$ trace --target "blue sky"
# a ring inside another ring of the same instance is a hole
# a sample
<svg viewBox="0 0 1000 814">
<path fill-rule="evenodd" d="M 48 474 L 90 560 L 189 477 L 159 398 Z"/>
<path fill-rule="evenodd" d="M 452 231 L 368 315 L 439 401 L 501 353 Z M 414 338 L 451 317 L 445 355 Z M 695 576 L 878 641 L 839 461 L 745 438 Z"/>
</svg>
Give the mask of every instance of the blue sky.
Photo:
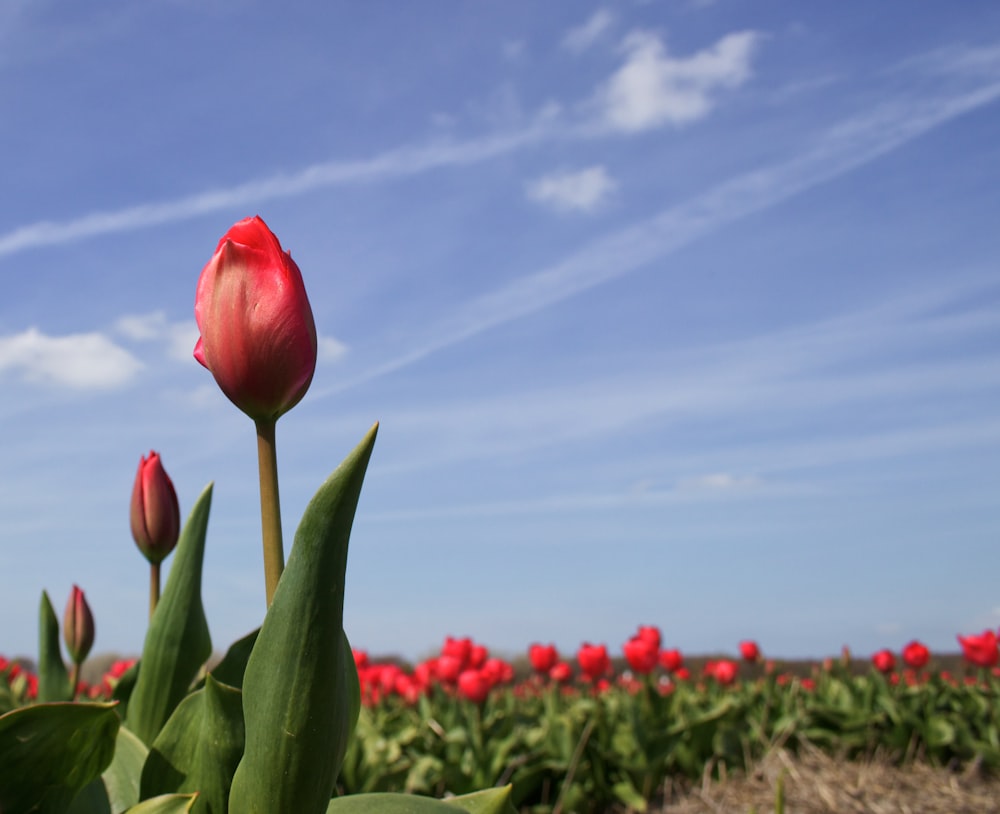
<svg viewBox="0 0 1000 814">
<path fill-rule="evenodd" d="M 830 656 L 846 643 L 862 655 L 918 637 L 934 649 L 956 650 L 954 635 L 1000 625 L 1000 6 L 990 2 L 881 4 L 705 1 L 325 3 L 204 0 L 10 1 L 0 6 L 0 427 L 0 653 L 35 653 L 38 596 L 46 588 L 59 610 L 76 582 L 96 612 L 96 651 L 138 652 L 145 630 L 147 570 L 129 535 L 128 502 L 139 455 L 159 450 L 186 514 L 207 482 L 215 483 L 205 574 L 205 607 L 217 651 L 258 624 L 264 607 L 253 427 L 192 358 L 194 286 L 218 239 L 236 219 L 260 213 L 301 267 L 320 333 L 321 357 L 310 393 L 277 424 L 286 541 L 310 496 L 376 419 L 382 423 L 352 536 L 345 626 L 354 644 L 377 653 L 427 654 L 447 635 L 468 635 L 509 654 L 538 639 L 573 651 L 585 639 L 618 649 L 640 623 L 660 625 L 666 644 L 693 652 L 730 651 L 751 636 L 773 657 Z"/>
</svg>

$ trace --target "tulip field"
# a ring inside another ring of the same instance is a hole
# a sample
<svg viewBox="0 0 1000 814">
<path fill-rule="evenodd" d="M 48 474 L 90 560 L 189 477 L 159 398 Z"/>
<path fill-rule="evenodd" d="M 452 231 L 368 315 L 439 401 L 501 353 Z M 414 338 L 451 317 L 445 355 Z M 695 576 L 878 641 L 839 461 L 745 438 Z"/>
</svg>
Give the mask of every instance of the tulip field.
<svg viewBox="0 0 1000 814">
<path fill-rule="evenodd" d="M 216 659 L 201 586 L 213 487 L 209 481 L 182 524 L 175 488 L 157 452 L 141 455 L 128 508 L 132 538 L 149 568 L 149 621 L 140 657 L 115 661 L 97 678 L 87 669 L 98 626 L 82 588 L 74 584 L 60 623 L 47 592 L 40 591 L 37 661 L 0 659 L 0 813 L 5 814 L 484 814 L 645 811 L 661 805 L 676 784 L 748 771 L 765 753 L 817 750 L 848 760 L 880 753 L 901 764 L 1000 768 L 999 650 L 995 632 L 958 637 L 962 658 L 933 654 L 917 640 L 896 651 L 880 650 L 860 665 L 846 653 L 804 670 L 768 660 L 757 641 L 742 641 L 736 657 L 694 659 L 664 644 L 660 629 L 644 624 L 616 650 L 586 641 L 570 653 L 538 642 L 510 661 L 470 638 L 447 637 L 437 655 L 412 665 L 377 659 L 349 643 L 343 620 L 348 545 L 355 511 L 379 427 L 375 423 L 317 490 L 301 517 L 286 563 L 279 501 L 276 423 L 304 397 L 316 370 L 316 328 L 299 268 L 260 217 L 241 219 L 223 236 L 198 279 L 194 312 L 200 335 L 192 354 L 257 430 L 265 613 L 259 626 Z M 171 557 L 162 594 L 160 568 Z"/>
<path fill-rule="evenodd" d="M 777 746 L 793 752 L 807 746 L 848 760 L 880 753 L 901 764 L 919 762 L 954 768 L 976 763 L 988 770 L 1000 769 L 1000 652 L 994 632 L 958 637 L 963 655 L 935 656 L 920 642 L 910 642 L 897 653 L 883 648 L 862 663 L 847 652 L 819 663 L 785 665 L 765 659 L 755 641 L 740 641 L 736 658 L 688 659 L 678 650 L 662 647 L 659 629 L 642 625 L 613 660 L 606 646 L 584 643 L 573 654 L 560 654 L 554 645 L 533 644 L 513 662 L 490 655 L 489 649 L 469 638 L 446 637 L 439 654 L 411 665 L 372 659 L 364 650 L 353 650 L 362 703 L 357 725 L 337 779 L 337 793 L 400 792 L 439 797 L 512 784 L 511 802 L 523 812 L 647 810 L 663 798 L 665 789 L 704 777 L 739 774 Z M 37 676 L 0 656 L 0 713 L 37 700 Z M 99 700 L 129 698 L 132 660 L 118 660 L 95 683 L 77 685 L 77 697 Z"/>
</svg>

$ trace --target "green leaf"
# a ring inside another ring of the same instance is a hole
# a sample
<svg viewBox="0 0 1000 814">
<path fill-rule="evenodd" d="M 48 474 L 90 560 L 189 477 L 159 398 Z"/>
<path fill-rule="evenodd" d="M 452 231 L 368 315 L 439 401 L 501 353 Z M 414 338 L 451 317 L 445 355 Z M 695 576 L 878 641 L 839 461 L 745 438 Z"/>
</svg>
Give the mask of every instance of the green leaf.
<svg viewBox="0 0 1000 814">
<path fill-rule="evenodd" d="M 139 802 L 139 779 L 147 753 L 147 748 L 136 736 L 124 727 L 120 727 L 117 734 L 114 758 L 99 778 L 86 787 L 75 799 L 68 814 L 120 814 Z"/>
<path fill-rule="evenodd" d="M 449 798 L 443 802 L 463 809 L 470 814 L 517 814 L 517 810 L 511 801 L 512 785 L 486 789 L 468 794 Z"/>
<path fill-rule="evenodd" d="M 42 591 L 39 613 L 38 700 L 42 702 L 69 701 L 73 699 L 75 688 L 70 685 L 70 677 L 62 658 L 59 636 L 59 623 L 47 592 Z"/>
<path fill-rule="evenodd" d="M 378 792 L 380 793 L 358 794 L 348 795 L 331 800 L 325 810 L 326 814 L 455 814 L 455 810 L 473 812 L 457 802 L 444 801 L 422 796 L 398 793 Z"/>
<path fill-rule="evenodd" d="M 377 429 L 376 424 L 318 491 L 306 509 L 295 536 L 294 545 L 255 644 L 244 675 L 245 752 L 234 777 L 229 810 L 243 814 L 287 812 L 321 814 L 330 800 L 352 726 L 352 693 L 344 662 L 349 659 L 342 627 L 345 572 L 350 531 Z"/>
<path fill-rule="evenodd" d="M 197 500 L 181 533 L 165 588 L 150 622 L 141 659 L 141 667 L 128 706 L 126 721 L 129 728 L 146 744 L 151 744 L 173 711 L 188 692 L 196 675 L 211 653 L 211 642 L 201 598 L 202 566 L 212 491 L 211 483 Z"/>
<path fill-rule="evenodd" d="M 184 814 L 191 811 L 198 795 L 187 795 L 171 794 L 169 795 L 162 795 L 142 802 L 128 809 L 126 814 Z"/>
<path fill-rule="evenodd" d="M 204 687 L 185 698 L 163 728 L 150 749 L 141 776 L 141 798 L 168 792 L 201 792 L 193 811 L 226 814 L 231 778 L 243 753 L 244 725 L 240 690 L 221 684 L 208 674 Z"/>
<path fill-rule="evenodd" d="M 63 814 L 79 791 L 96 779 L 112 760 L 119 720 L 113 703 L 48 703 L 18 709 L 0 716 L 0 810 L 6 814 L 36 811 L 46 814 Z"/>
<path fill-rule="evenodd" d="M 212 676 L 219 682 L 238 689 L 242 689 L 243 679 L 247 662 L 257 638 L 260 629 L 258 628 L 232 644 L 222 660 L 211 671 Z"/>
<path fill-rule="evenodd" d="M 142 767 L 147 757 L 148 749 L 137 736 L 125 727 L 121 727 L 118 733 L 114 758 L 102 775 L 102 779 L 107 790 L 112 811 L 116 814 L 125 810 L 139 802 L 139 783 Z"/>
</svg>

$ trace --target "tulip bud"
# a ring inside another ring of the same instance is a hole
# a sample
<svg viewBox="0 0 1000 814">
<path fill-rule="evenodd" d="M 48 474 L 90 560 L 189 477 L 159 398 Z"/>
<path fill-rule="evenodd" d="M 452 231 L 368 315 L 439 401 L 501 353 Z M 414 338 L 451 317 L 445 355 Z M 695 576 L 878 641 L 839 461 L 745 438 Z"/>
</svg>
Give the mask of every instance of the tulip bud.
<svg viewBox="0 0 1000 814">
<path fill-rule="evenodd" d="M 134 484 L 130 508 L 130 522 L 132 535 L 139 549 L 151 564 L 158 564 L 173 550 L 178 540 L 180 528 L 180 516 L 178 500 L 173 484 L 163 467 L 159 454 L 151 451 L 148 458 L 141 458 Z"/>
<path fill-rule="evenodd" d="M 92 614 L 83 592 L 78 586 L 74 585 L 66 607 L 63 621 L 64 637 L 70 657 L 74 664 L 79 665 L 85 660 L 93 645 L 95 633 L 95 627 Z"/>
<path fill-rule="evenodd" d="M 196 290 L 195 315 L 200 335 L 193 354 L 198 361 L 211 371 L 222 391 L 235 405 L 255 421 L 273 421 L 299 403 L 312 381 L 317 355 L 317 338 L 313 317 L 299 269 L 260 216 L 239 221 L 221 238 L 215 253 L 201 273 Z"/>
</svg>

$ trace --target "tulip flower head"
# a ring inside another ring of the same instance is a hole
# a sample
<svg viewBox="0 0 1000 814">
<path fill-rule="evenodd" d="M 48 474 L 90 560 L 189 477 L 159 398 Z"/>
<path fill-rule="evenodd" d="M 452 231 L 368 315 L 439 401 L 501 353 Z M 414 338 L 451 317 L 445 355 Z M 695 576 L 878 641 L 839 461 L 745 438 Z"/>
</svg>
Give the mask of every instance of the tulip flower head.
<svg viewBox="0 0 1000 814">
<path fill-rule="evenodd" d="M 82 590 L 74 584 L 65 609 L 63 624 L 64 639 L 72 662 L 76 665 L 81 664 L 86 658 L 92 648 L 95 636 L 95 628 L 93 616 Z"/>
<path fill-rule="evenodd" d="M 180 516 L 178 499 L 172 482 L 163 467 L 159 454 L 151 451 L 148 458 L 141 457 L 135 480 L 130 507 L 130 522 L 132 535 L 139 549 L 150 563 L 159 563 L 173 550 L 178 540 L 180 528 Z"/>
<path fill-rule="evenodd" d="M 744 640 L 739 643 L 739 650 L 744 661 L 751 663 L 757 662 L 761 657 L 759 646 L 754 640 Z"/>
<path fill-rule="evenodd" d="M 659 655 L 658 648 L 651 639 L 646 638 L 636 635 L 623 645 L 623 653 L 632 671 L 641 674 L 648 674 L 657 666 Z"/>
<path fill-rule="evenodd" d="M 903 662 L 910 668 L 916 670 L 922 669 L 928 664 L 930 657 L 930 653 L 927 647 L 919 641 L 914 640 L 907 644 L 903 649 L 901 654 Z"/>
<path fill-rule="evenodd" d="M 661 667 L 669 672 L 675 672 L 683 667 L 683 656 L 679 649 L 670 649 L 661 651 L 659 658 Z"/>
<path fill-rule="evenodd" d="M 317 339 L 314 321 L 299 268 L 259 216 L 237 222 L 221 239 L 214 254 L 201 273 L 196 290 L 195 317 L 200 333 L 194 352 L 195 358 L 212 373 L 223 392 L 238 408 L 256 421 L 273 421 L 296 405 L 303 398 L 313 378 L 317 354 Z"/>
<path fill-rule="evenodd" d="M 997 665 L 1000 654 L 997 635 L 991 630 L 985 630 L 981 635 L 957 636 L 962 649 L 964 658 L 971 664 L 980 667 L 992 667 Z"/>
<path fill-rule="evenodd" d="M 534 643 L 529 646 L 528 657 L 533 669 L 537 672 L 543 674 L 549 673 L 559 660 L 559 655 L 557 649 L 554 644 L 544 645 Z"/>
<path fill-rule="evenodd" d="M 610 672 L 611 668 L 611 662 L 605 645 L 596 645 L 586 642 L 581 645 L 577 653 L 577 659 L 581 672 L 590 680 L 596 680 Z"/>
<path fill-rule="evenodd" d="M 872 657 L 873 666 L 880 672 L 884 674 L 890 673 L 895 669 L 896 661 L 892 652 L 887 649 L 882 649 L 874 654 Z"/>
</svg>

